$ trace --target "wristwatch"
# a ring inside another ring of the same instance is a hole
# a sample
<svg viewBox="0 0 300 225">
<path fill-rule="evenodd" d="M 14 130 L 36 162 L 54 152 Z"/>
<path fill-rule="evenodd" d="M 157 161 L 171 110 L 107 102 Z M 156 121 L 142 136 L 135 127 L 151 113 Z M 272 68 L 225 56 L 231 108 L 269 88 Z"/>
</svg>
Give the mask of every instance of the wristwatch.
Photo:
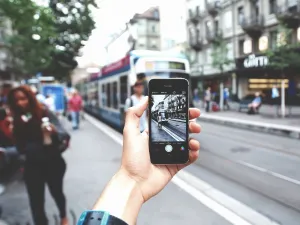
<svg viewBox="0 0 300 225">
<path fill-rule="evenodd" d="M 128 225 L 127 223 L 118 218 L 111 215 L 107 212 L 103 211 L 94 211 L 90 210 L 92 211 L 86 211 L 82 213 L 77 224 L 78 225 Z"/>
</svg>

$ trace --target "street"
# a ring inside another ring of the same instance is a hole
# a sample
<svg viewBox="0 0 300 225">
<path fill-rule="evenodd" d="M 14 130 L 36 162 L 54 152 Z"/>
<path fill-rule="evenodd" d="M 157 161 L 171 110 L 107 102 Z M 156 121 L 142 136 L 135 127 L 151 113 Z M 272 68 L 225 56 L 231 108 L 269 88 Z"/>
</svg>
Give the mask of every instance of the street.
<svg viewBox="0 0 300 225">
<path fill-rule="evenodd" d="M 170 225 L 192 224 L 211 225 L 227 225 L 231 224 L 240 225 L 299 225 L 300 217 L 300 162 L 299 141 L 293 139 L 206 123 L 200 121 L 203 133 L 193 136 L 201 142 L 200 159 L 193 165 L 181 171 L 163 191 L 144 205 L 139 216 L 137 223 L 145 225 L 151 224 Z M 83 210 L 90 209 L 111 177 L 117 170 L 120 164 L 122 135 L 88 115 L 79 131 L 70 131 L 72 135 L 71 148 L 64 154 L 68 167 L 64 186 L 68 202 L 68 208 L 74 211 L 77 218 Z M 30 213 L 26 193 L 22 182 L 17 182 L 12 184 L 5 194 L 0 197 L 0 204 L 3 208 L 3 217 L 11 224 L 30 221 Z M 47 190 L 47 201 L 46 205 L 51 225 L 53 224 L 53 214 L 57 214 L 54 204 Z M 176 126 L 179 122 L 172 121 L 172 125 Z M 70 124 L 66 122 L 66 127 L 71 130 Z M 162 137 L 167 138 L 168 134 Z"/>
<path fill-rule="evenodd" d="M 167 123 L 162 126 L 162 129 L 159 129 L 158 126 L 157 122 L 151 119 L 152 139 L 155 142 L 164 141 L 168 142 L 177 141 L 181 141 L 185 140 L 186 128 L 185 123 L 181 121 L 172 120 L 170 119 Z"/>
</svg>

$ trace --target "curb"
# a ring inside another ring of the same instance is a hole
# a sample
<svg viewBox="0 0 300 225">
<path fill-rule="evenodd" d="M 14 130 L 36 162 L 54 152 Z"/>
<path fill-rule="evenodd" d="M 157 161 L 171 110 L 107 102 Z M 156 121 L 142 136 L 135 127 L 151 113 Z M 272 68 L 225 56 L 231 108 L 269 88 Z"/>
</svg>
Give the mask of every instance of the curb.
<svg viewBox="0 0 300 225">
<path fill-rule="evenodd" d="M 271 134 L 275 134 L 292 138 L 300 139 L 300 127 L 295 127 L 291 126 L 274 124 L 268 123 L 264 123 L 253 121 L 249 121 L 240 119 L 230 118 L 226 118 L 218 116 L 214 116 L 210 115 L 202 114 L 199 119 L 201 121 L 211 122 L 217 124 L 234 127 L 239 128 L 241 128 L 254 131 L 258 131 Z"/>
</svg>

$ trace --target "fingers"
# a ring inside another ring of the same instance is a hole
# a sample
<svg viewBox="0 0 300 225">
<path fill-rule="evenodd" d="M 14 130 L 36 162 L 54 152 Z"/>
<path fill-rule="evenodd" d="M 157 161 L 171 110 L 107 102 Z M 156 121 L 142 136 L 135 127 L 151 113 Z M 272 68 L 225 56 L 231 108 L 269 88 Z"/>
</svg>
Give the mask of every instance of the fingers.
<svg viewBox="0 0 300 225">
<path fill-rule="evenodd" d="M 189 163 L 187 164 L 192 164 L 193 163 L 198 159 L 199 155 L 199 150 L 195 151 L 190 151 L 189 154 Z"/>
<path fill-rule="evenodd" d="M 190 108 L 189 111 L 189 119 L 191 120 L 199 117 L 200 115 L 200 110 L 196 108 Z"/>
<path fill-rule="evenodd" d="M 201 126 L 195 122 L 190 122 L 189 125 L 189 132 L 192 133 L 200 133 L 201 131 Z"/>
<path fill-rule="evenodd" d="M 189 141 L 189 149 L 192 151 L 196 151 L 200 149 L 200 145 L 199 141 L 196 140 L 191 138 Z"/>
<path fill-rule="evenodd" d="M 148 104 L 148 97 L 145 97 L 142 102 L 142 103 L 136 106 L 129 108 L 126 114 L 125 127 L 130 127 L 130 129 L 134 127 L 137 128 L 139 128 L 139 124 L 140 118 L 143 114 L 147 108 Z"/>
</svg>

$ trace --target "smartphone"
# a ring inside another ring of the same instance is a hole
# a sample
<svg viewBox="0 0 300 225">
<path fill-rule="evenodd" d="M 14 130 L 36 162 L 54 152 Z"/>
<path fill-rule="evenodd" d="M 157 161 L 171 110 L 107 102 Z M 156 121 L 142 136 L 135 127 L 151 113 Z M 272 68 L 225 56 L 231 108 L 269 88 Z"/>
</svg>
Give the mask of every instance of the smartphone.
<svg viewBox="0 0 300 225">
<path fill-rule="evenodd" d="M 151 79 L 148 86 L 149 96 L 149 147 L 151 162 L 153 164 L 184 164 L 188 162 L 189 158 L 188 140 L 189 134 L 188 130 L 189 118 L 189 85 L 188 80 L 179 78 L 174 78 L 172 79 Z"/>
</svg>

